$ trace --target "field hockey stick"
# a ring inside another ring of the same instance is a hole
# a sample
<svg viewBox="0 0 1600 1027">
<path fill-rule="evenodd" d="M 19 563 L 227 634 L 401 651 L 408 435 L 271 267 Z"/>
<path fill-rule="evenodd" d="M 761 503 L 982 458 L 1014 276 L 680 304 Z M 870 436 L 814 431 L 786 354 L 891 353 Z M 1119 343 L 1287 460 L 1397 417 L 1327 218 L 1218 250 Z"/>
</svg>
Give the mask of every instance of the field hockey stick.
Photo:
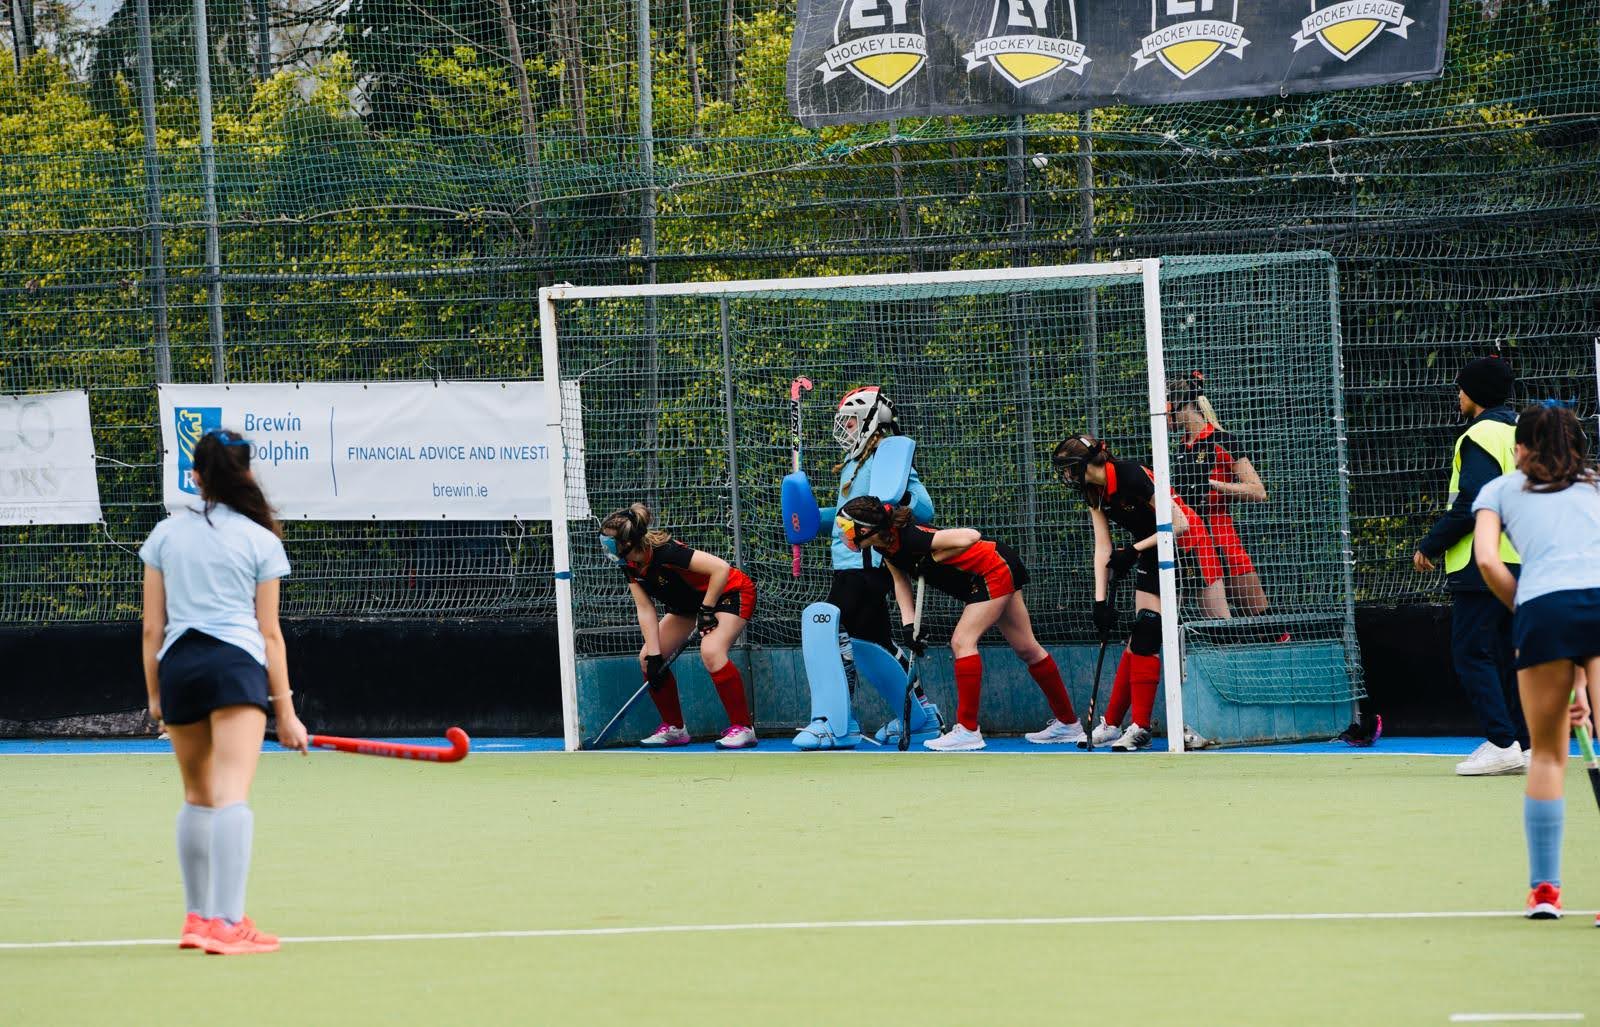
<svg viewBox="0 0 1600 1027">
<path fill-rule="evenodd" d="M 308 746 L 312 748 L 363 755 L 444 763 L 460 762 L 470 752 L 470 739 L 460 727 L 447 728 L 445 735 L 450 744 L 446 746 L 432 746 L 393 742 L 375 739 L 353 738 L 315 734 L 309 735 Z"/>
<path fill-rule="evenodd" d="M 1101 637 L 1093 679 L 1086 728 L 1085 750 L 1091 752 L 1095 749 L 1093 736 L 1096 725 L 1095 719 L 1104 661 L 1111 634 L 1109 629 L 1101 632 Z M 1107 590 L 1107 602 L 1114 602 L 1114 593 L 1121 576 L 1113 572 Z"/>
<path fill-rule="evenodd" d="M 790 386 L 790 421 L 792 448 L 792 472 L 797 473 L 801 471 L 802 447 L 801 391 L 813 389 L 813 384 L 809 378 L 802 376 L 794 378 Z M 795 578 L 800 577 L 801 572 L 802 546 L 796 542 L 792 547 L 792 573 Z"/>
<path fill-rule="evenodd" d="M 909 749 L 911 732 L 909 724 L 914 692 L 919 680 L 919 666 L 916 650 L 912 649 L 903 702 L 900 736 L 898 742 L 898 749 L 903 752 Z M 920 642 L 923 607 L 925 578 L 919 577 L 917 581 L 912 636 L 914 641 Z"/>
<path fill-rule="evenodd" d="M 1598 805 L 1600 805 L 1600 759 L 1597 758 L 1592 739 L 1587 724 L 1580 724 L 1575 727 L 1580 750 L 1586 765 L 1588 777 Z"/>
<path fill-rule="evenodd" d="M 624 703 L 610 720 L 585 748 L 598 748 L 607 740 L 611 733 L 644 695 L 648 691 L 654 686 L 655 680 L 647 676 L 644 682 Z M 672 665 L 678 656 L 700 633 L 697 629 L 690 633 L 672 654 L 664 661 L 661 673 L 664 674 Z"/>
</svg>

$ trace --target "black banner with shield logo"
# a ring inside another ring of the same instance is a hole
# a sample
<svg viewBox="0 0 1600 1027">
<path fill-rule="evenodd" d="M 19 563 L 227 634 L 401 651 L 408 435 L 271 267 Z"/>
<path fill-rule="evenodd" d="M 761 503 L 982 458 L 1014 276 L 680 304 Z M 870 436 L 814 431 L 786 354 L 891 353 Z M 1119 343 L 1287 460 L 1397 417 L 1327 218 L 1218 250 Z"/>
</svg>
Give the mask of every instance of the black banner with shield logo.
<svg viewBox="0 0 1600 1027">
<path fill-rule="evenodd" d="M 1438 77 L 1442 72 L 1448 0 L 800 0 L 786 83 L 791 110 L 807 127 L 921 116 L 996 115 L 1078 110 L 1120 104 L 1146 105 L 1348 89 Z"/>
</svg>

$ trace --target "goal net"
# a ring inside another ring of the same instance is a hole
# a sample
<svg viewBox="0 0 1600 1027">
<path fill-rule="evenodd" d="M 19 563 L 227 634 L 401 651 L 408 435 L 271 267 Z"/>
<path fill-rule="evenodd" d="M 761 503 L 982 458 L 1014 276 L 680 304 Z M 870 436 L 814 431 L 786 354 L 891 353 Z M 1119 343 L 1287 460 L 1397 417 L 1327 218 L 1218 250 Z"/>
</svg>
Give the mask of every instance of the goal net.
<svg viewBox="0 0 1600 1027">
<path fill-rule="evenodd" d="M 757 582 L 758 609 L 739 649 L 759 728 L 772 732 L 804 724 L 809 703 L 798 651 L 801 609 L 826 595 L 832 571 L 826 538 L 805 547 L 802 574 L 794 578 L 780 517 L 778 482 L 790 469 L 789 383 L 803 375 L 816 386 L 803 401 L 804 466 L 823 505 L 835 501 L 840 453 L 830 434 L 837 402 L 851 387 L 878 384 L 894 399 L 901 427 L 917 441 L 916 469 L 934 501 L 938 526 L 972 526 L 1018 550 L 1033 576 L 1026 594 L 1037 637 L 1055 652 L 1080 707 L 1087 699 L 1094 661 L 1092 530 L 1083 501 L 1053 479 L 1050 452 L 1067 434 L 1090 431 L 1176 488 L 1209 532 L 1160 533 L 1165 593 L 1163 727 L 1183 720 L 1204 736 L 1231 743 L 1332 735 L 1345 725 L 1362 690 L 1353 619 L 1335 267 L 1327 253 L 1308 252 L 892 275 L 606 287 L 555 286 L 540 292 L 546 374 L 581 382 L 561 416 L 571 439 L 581 425 L 585 460 L 569 462 L 568 489 L 585 488 L 596 516 L 642 499 L 675 537 L 733 561 Z M 618 572 L 603 558 L 592 521 L 558 526 L 555 541 L 567 745 L 578 748 L 637 687 L 640 638 L 631 601 Z M 1013 702 L 1004 679 L 985 683 L 985 729 L 995 733 L 1036 727 L 1048 716 L 1022 676 Z M 714 727 L 719 713 L 691 654 L 677 664 L 691 730 Z M 947 639 L 961 607 L 930 593 L 925 621 L 935 639 Z M 948 664 L 931 660 L 934 695 L 950 695 Z M 654 711 L 639 710 L 624 730 L 648 731 Z M 1126 625 L 1132 621 L 1131 587 L 1117 594 Z M 876 698 L 857 696 L 866 727 Z M 1189 416 L 1203 407 L 1221 427 Z M 1009 658 L 986 661 L 997 674 Z"/>
</svg>

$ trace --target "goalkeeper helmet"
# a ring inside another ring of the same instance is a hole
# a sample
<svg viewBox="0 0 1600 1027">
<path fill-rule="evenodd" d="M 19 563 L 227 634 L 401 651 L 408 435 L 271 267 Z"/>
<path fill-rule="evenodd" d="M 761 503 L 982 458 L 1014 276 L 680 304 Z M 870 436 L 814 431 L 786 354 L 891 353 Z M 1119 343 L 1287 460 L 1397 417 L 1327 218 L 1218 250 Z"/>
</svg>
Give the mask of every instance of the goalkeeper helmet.
<svg viewBox="0 0 1600 1027">
<path fill-rule="evenodd" d="M 842 399 L 835 417 L 833 436 L 844 451 L 847 460 L 859 459 L 874 436 L 881 430 L 893 434 L 899 433 L 894 404 L 878 386 L 865 386 L 850 391 Z"/>
</svg>

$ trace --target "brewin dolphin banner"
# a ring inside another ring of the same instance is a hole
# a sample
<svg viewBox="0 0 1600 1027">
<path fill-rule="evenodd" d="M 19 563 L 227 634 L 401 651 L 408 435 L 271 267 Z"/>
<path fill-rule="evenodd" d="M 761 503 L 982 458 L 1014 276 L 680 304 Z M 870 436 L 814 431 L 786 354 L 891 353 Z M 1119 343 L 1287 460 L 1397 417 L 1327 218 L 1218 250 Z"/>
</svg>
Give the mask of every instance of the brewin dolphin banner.
<svg viewBox="0 0 1600 1027">
<path fill-rule="evenodd" d="M 998 115 L 1077 110 L 1120 104 L 1145 105 L 1347 89 L 1434 78 L 1442 73 L 1448 0 L 799 0 L 786 89 L 792 112 L 808 127 L 922 116 Z"/>
</svg>

